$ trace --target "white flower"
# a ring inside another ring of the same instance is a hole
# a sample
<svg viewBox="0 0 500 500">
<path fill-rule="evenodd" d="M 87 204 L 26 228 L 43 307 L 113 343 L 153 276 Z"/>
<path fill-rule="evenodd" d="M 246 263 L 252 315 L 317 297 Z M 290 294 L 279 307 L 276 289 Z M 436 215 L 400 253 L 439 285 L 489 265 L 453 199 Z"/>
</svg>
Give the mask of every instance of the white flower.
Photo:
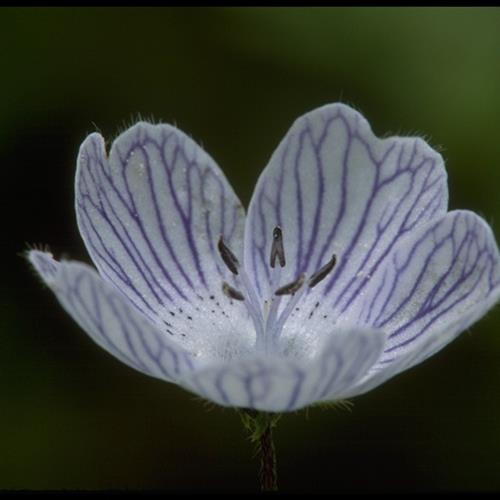
<svg viewBox="0 0 500 500">
<path fill-rule="evenodd" d="M 56 295 L 64 308 L 99 345 L 133 368 L 181 386 L 221 405 L 283 412 L 321 401 L 360 395 L 434 354 L 487 312 L 500 297 L 499 252 L 489 226 L 471 211 L 447 211 L 447 180 L 441 156 L 419 138 L 376 138 L 361 114 L 342 104 L 331 104 L 298 118 L 268 163 L 257 184 L 247 214 L 217 164 L 192 140 L 174 126 L 139 122 L 116 138 L 107 157 L 103 138 L 95 132 L 87 137 L 79 152 L 76 179 L 76 207 L 79 229 L 98 271 L 82 263 L 54 261 L 50 253 L 30 251 L 29 260 Z"/>
</svg>

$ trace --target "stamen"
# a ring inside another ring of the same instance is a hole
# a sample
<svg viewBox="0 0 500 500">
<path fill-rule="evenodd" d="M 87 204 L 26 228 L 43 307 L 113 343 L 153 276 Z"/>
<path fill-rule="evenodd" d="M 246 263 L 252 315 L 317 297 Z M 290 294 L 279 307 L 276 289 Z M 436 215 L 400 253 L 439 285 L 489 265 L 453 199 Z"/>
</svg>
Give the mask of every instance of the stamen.
<svg viewBox="0 0 500 500">
<path fill-rule="evenodd" d="M 307 289 L 306 287 L 302 287 L 298 292 L 292 295 L 284 309 L 282 311 L 272 327 L 269 332 L 269 336 L 271 337 L 270 343 L 276 344 L 283 329 L 285 323 L 294 309 L 296 305 L 301 299 L 305 293 Z"/>
<path fill-rule="evenodd" d="M 228 268 L 234 275 L 238 275 L 245 293 L 245 295 L 224 282 L 222 285 L 222 290 L 225 295 L 232 299 L 243 301 L 255 327 L 256 337 L 256 347 L 260 348 L 264 340 L 264 320 L 257 295 L 251 282 L 243 266 L 241 266 L 237 258 L 224 242 L 222 234 L 217 245 L 220 255 L 223 261 Z"/>
<path fill-rule="evenodd" d="M 225 244 L 223 240 L 223 236 L 221 235 L 218 242 L 218 249 L 221 257 L 224 262 L 228 268 L 233 274 L 238 275 L 239 262 L 235 255 L 232 252 Z"/>
<path fill-rule="evenodd" d="M 282 296 L 275 296 L 273 291 L 279 287 L 282 269 L 282 266 L 275 266 L 275 261 L 276 257 L 283 257 L 279 260 L 283 265 L 285 264 L 281 230 L 278 226 L 273 230 L 273 245 L 271 251 L 270 266 L 271 264 L 271 280 L 268 298 L 266 302 L 268 307 L 264 314 L 265 322 L 265 332 L 271 331 L 275 323 L 282 298 Z M 264 343 L 264 349 L 266 352 L 271 349 L 272 337 L 266 333 Z M 282 247 L 280 252 L 277 247 Z"/>
<path fill-rule="evenodd" d="M 278 288 L 283 267 L 286 263 L 282 229 L 277 225 L 273 231 L 269 264 L 272 269 L 270 273 L 270 282 L 263 296 L 258 294 L 254 284 L 246 273 L 245 266 L 240 265 L 238 259 L 224 242 L 223 235 L 219 238 L 217 246 L 222 260 L 229 270 L 236 276 L 235 283 L 241 291 L 224 281 L 222 285 L 222 293 L 230 299 L 243 302 L 254 325 L 256 336 L 256 349 L 265 353 L 269 352 L 276 348 L 286 321 L 297 307 L 298 302 L 308 293 L 308 289 L 314 287 L 326 278 L 332 271 L 336 264 L 336 254 L 332 255 L 331 259 L 307 279 L 305 273 L 301 273 L 295 280 Z M 309 315 L 310 319 L 319 305 L 317 301 Z M 281 303 L 285 300 L 287 301 L 281 308 Z M 283 296 L 291 296 L 284 300 Z"/>
<path fill-rule="evenodd" d="M 273 240 L 271 249 L 270 260 L 270 267 L 275 268 L 276 258 L 278 258 L 280 267 L 284 267 L 286 263 L 284 250 L 282 232 L 280 227 L 276 226 L 273 231 Z"/>
<path fill-rule="evenodd" d="M 275 291 L 275 295 L 279 296 L 286 295 L 292 295 L 300 289 L 304 282 L 305 278 L 305 274 L 303 272 L 296 280 L 279 288 Z"/>
<path fill-rule="evenodd" d="M 244 295 L 240 292 L 225 282 L 223 282 L 222 286 L 222 290 L 225 295 L 230 298 L 236 300 L 240 301 L 244 301 L 245 299 Z"/>
<path fill-rule="evenodd" d="M 312 288 L 322 281 L 333 269 L 336 263 L 336 255 L 334 254 L 331 259 L 327 263 L 311 276 L 308 282 L 308 287 Z"/>
</svg>

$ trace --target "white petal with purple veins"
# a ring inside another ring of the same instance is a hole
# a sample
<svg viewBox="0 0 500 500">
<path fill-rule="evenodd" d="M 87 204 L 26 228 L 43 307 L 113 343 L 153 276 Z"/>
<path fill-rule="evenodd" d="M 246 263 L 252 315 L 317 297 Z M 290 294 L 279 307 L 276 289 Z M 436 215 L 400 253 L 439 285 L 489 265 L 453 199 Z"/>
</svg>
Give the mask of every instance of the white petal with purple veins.
<svg viewBox="0 0 500 500">
<path fill-rule="evenodd" d="M 250 321 L 232 313 L 233 309 L 222 292 L 222 282 L 231 278 L 217 251 L 217 240 L 221 234 L 237 255 L 241 255 L 244 218 L 244 209 L 218 166 L 194 141 L 173 126 L 140 122 L 123 133 L 113 142 L 109 158 L 106 158 L 103 138 L 98 134 L 91 134 L 83 143 L 79 152 L 76 183 L 76 205 L 78 224 L 88 250 L 102 276 L 114 284 L 145 314 L 191 348 L 200 350 L 207 341 L 211 344 L 220 336 L 227 336 L 236 321 L 239 325 L 240 336 L 245 336 L 250 329 Z"/>
<path fill-rule="evenodd" d="M 467 312 L 452 320 L 441 324 L 436 324 L 426 335 L 422 335 L 413 342 L 411 348 L 401 353 L 396 357 L 387 359 L 383 362 L 375 364 L 366 376 L 358 383 L 345 392 L 342 397 L 347 398 L 363 394 L 377 387 L 396 375 L 424 361 L 447 345 L 479 319 L 485 315 L 487 311 L 497 303 L 500 298 L 500 290 L 496 287 L 495 292 L 489 295 L 487 299 L 470 307 Z"/>
<path fill-rule="evenodd" d="M 469 211 L 452 211 L 438 221 L 430 222 L 399 242 L 387 260 L 378 270 L 362 301 L 359 322 L 388 331 L 388 338 L 381 364 L 388 364 L 409 351 L 418 350 L 419 338 L 445 336 L 448 342 L 440 343 L 440 337 L 435 340 L 441 348 L 472 323 L 466 318 L 476 318 L 485 313 L 500 296 L 500 256 L 491 229 L 480 217 Z"/>
<path fill-rule="evenodd" d="M 28 258 L 45 282 L 53 291 L 64 308 L 96 343 L 120 360 L 130 366 L 149 375 L 175 383 L 195 366 L 195 359 L 182 348 L 169 341 L 168 334 L 159 330 L 156 326 L 139 312 L 114 287 L 107 283 L 90 267 L 78 262 L 56 262 L 48 252 L 30 251 Z"/>
<path fill-rule="evenodd" d="M 336 253 L 337 267 L 305 299 L 295 321 L 306 320 L 318 301 L 328 317 L 327 322 L 340 315 L 343 323 L 350 320 L 349 311 L 354 301 L 363 291 L 376 269 L 387 256 L 397 240 L 431 219 L 442 216 L 446 212 L 448 198 L 446 176 L 441 156 L 419 138 L 394 138 L 379 139 L 373 134 L 367 121 L 357 112 L 343 104 L 333 104 L 316 109 L 298 119 L 280 144 L 260 178 L 250 204 L 245 235 L 245 264 L 263 298 L 269 297 L 271 275 L 268 264 L 273 227 L 282 227 L 287 265 L 282 271 L 281 281 L 285 283 L 292 281 L 302 272 L 310 275 L 319 269 Z"/>
<path fill-rule="evenodd" d="M 303 343 L 308 350 L 304 352 L 300 347 L 291 347 L 286 356 L 261 356 L 253 354 L 225 363 L 214 363 L 190 373 L 180 382 L 184 387 L 224 406 L 244 407 L 276 412 L 294 410 L 316 402 L 334 399 L 360 380 L 378 359 L 384 346 L 385 333 L 372 329 L 355 328 L 349 329 L 339 329 L 332 332 L 325 341 L 312 343 Z"/>
</svg>

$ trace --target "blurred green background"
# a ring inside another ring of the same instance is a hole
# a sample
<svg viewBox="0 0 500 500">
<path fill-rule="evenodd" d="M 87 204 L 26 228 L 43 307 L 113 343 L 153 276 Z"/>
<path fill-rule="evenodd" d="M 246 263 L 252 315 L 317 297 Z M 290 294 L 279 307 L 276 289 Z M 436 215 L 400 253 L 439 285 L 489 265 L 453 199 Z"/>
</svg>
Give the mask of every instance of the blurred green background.
<svg viewBox="0 0 500 500">
<path fill-rule="evenodd" d="M 258 175 L 294 118 L 322 104 L 341 100 L 360 109 L 371 122 L 376 133 L 422 134 L 445 155 L 450 181 L 450 207 L 477 210 L 500 232 L 500 9 L 362 8 L 114 8 L 1 8 L 0 146 L 3 232 L 1 248 L 5 253 L 1 282 L 0 393 L 0 489 L 33 488 L 215 490 L 257 491 L 257 464 L 235 411 L 215 407 L 209 409 L 185 391 L 130 370 L 93 344 L 34 277 L 19 255 L 27 243 L 48 243 L 55 255 L 90 261 L 77 231 L 73 206 L 73 182 L 77 149 L 87 133 L 98 129 L 109 139 L 139 115 L 175 123 L 202 144 L 222 167 L 246 205 Z M 355 401 L 352 412 L 315 409 L 285 416 L 275 432 L 281 488 L 291 491 L 499 490 L 500 482 L 500 310 L 496 309 L 437 356 Z"/>
</svg>

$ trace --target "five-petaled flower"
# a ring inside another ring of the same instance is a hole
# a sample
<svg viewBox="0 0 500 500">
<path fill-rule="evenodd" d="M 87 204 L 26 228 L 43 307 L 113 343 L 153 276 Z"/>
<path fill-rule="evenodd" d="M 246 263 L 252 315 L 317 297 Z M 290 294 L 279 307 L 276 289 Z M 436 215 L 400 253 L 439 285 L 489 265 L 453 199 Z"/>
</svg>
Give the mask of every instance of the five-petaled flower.
<svg viewBox="0 0 500 500">
<path fill-rule="evenodd" d="M 53 260 L 52 254 L 34 250 L 29 253 L 30 261 L 70 315 L 101 347 L 137 370 L 174 383 L 220 405 L 281 412 L 297 409 L 316 402 L 358 396 L 434 354 L 488 311 L 500 297 L 499 251 L 489 226 L 476 214 L 461 210 L 448 212 L 447 178 L 441 156 L 420 138 L 376 138 L 364 117 L 344 104 L 331 104 L 299 117 L 278 147 L 258 181 L 247 214 L 218 166 L 194 141 L 172 125 L 139 122 L 116 138 L 107 157 L 103 138 L 95 132 L 84 140 L 78 156 L 76 180 L 76 211 L 80 232 L 98 272 L 83 263 Z"/>
</svg>

